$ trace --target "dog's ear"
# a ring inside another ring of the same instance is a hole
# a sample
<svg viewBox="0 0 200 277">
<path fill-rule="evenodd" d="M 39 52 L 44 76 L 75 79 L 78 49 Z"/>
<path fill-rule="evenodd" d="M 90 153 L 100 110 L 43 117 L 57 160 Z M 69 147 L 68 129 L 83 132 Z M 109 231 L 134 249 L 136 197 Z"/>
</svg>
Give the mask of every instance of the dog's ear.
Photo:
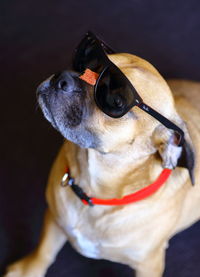
<svg viewBox="0 0 200 277">
<path fill-rule="evenodd" d="M 177 142 L 176 144 L 177 139 L 176 135 L 174 131 L 166 128 L 162 125 L 159 125 L 155 130 L 153 134 L 153 139 L 154 145 L 157 149 L 160 156 L 162 160 L 163 167 L 167 167 L 168 168 L 173 169 L 177 166 L 179 167 L 183 167 L 188 169 L 191 182 L 194 186 L 194 173 L 195 159 L 193 147 L 187 131 L 185 126 L 184 125 L 185 138 L 183 143 L 182 146 L 177 146 Z"/>
<path fill-rule="evenodd" d="M 182 150 L 181 155 L 178 160 L 177 166 L 184 167 L 188 169 L 191 181 L 191 182 L 194 186 L 195 182 L 194 177 L 195 157 L 194 152 L 192 145 L 186 140 L 185 139 L 182 146 Z"/>
</svg>

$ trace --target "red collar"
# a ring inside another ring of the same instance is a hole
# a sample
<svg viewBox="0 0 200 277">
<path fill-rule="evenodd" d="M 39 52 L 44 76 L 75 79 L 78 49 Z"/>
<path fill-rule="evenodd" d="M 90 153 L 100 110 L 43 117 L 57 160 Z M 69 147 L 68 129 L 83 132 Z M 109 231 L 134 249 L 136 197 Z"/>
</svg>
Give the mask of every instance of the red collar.
<svg viewBox="0 0 200 277">
<path fill-rule="evenodd" d="M 63 177 L 61 183 L 62 186 L 70 186 L 71 188 L 74 192 L 81 200 L 85 205 L 91 205 L 89 206 L 98 205 L 124 205 L 136 202 L 144 199 L 152 195 L 153 194 L 166 182 L 170 175 L 172 171 L 171 169 L 165 168 L 163 170 L 156 180 L 156 181 L 146 187 L 145 187 L 138 191 L 131 194 L 125 196 L 119 199 L 101 199 L 87 196 L 87 194 L 82 190 L 80 186 L 79 186 L 74 183 L 74 179 L 70 177 L 69 171 L 68 167 Z"/>
</svg>

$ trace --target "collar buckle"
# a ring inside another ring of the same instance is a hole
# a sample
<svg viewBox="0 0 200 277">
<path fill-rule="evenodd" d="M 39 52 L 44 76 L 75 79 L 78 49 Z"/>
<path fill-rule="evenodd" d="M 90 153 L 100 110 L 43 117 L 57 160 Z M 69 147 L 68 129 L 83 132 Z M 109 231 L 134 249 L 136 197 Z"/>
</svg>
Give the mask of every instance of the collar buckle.
<svg viewBox="0 0 200 277">
<path fill-rule="evenodd" d="M 87 195 L 82 189 L 82 188 L 74 183 L 75 182 L 74 178 L 71 177 L 67 171 L 63 176 L 61 182 L 61 186 L 64 187 L 68 186 L 71 187 L 71 188 L 77 196 L 81 199 L 83 203 L 90 206 L 94 206 L 92 199 L 89 197 Z"/>
<path fill-rule="evenodd" d="M 71 177 L 72 181 L 71 188 L 77 196 L 81 199 L 84 204 L 87 204 L 92 207 L 93 206 L 94 206 L 92 199 L 88 196 L 87 195 L 80 186 L 79 186 L 74 183 L 74 179 L 72 178 Z"/>
<path fill-rule="evenodd" d="M 63 175 L 60 185 L 63 187 L 65 187 L 69 185 L 69 179 L 70 181 L 69 173 L 67 172 Z"/>
</svg>

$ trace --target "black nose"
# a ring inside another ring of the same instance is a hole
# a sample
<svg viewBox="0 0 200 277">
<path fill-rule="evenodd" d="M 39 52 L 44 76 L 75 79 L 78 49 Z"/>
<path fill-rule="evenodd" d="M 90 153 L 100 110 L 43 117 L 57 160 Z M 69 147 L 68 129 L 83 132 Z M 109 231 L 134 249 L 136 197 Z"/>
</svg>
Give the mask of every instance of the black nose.
<svg viewBox="0 0 200 277">
<path fill-rule="evenodd" d="M 63 72 L 55 74 L 50 81 L 50 85 L 58 91 L 60 90 L 61 91 L 69 92 L 73 91 L 78 90 L 79 86 L 79 82 L 78 75 L 73 72 L 67 71 L 63 71 Z"/>
</svg>

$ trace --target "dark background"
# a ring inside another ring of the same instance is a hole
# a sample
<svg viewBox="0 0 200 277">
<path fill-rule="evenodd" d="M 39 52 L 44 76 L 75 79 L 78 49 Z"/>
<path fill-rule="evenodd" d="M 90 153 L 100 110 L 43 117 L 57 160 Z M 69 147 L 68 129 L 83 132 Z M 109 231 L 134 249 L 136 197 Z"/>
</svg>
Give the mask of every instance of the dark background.
<svg viewBox="0 0 200 277">
<path fill-rule="evenodd" d="M 63 139 L 43 118 L 41 113 L 36 104 L 35 91 L 38 84 L 54 72 L 65 69 L 68 65 L 74 48 L 87 30 L 92 30 L 117 50 L 136 54 L 148 60 L 166 77 L 173 77 L 200 80 L 199 68 L 200 62 L 200 2 L 192 0 L 185 1 L 137 0 L 105 0 L 99 1 L 91 0 L 45 1 L 21 0 L 0 0 L 0 87 L 1 103 L 0 130 L 1 136 L 0 159 L 0 269 L 4 271 L 5 265 L 21 257 L 34 248 L 38 240 L 44 212 L 46 206 L 44 197 L 45 185 L 50 167 Z M 165 277 L 200 277 L 199 255 L 200 251 L 200 222 L 192 227 L 173 238 L 170 242 L 170 247 L 167 252 Z M 82 276 L 100 276 L 129 277 L 133 276 L 132 272 L 128 267 L 106 261 L 99 261 L 87 259 L 76 253 L 67 243 L 58 256 L 57 260 L 48 272 L 47 277 Z"/>
</svg>

